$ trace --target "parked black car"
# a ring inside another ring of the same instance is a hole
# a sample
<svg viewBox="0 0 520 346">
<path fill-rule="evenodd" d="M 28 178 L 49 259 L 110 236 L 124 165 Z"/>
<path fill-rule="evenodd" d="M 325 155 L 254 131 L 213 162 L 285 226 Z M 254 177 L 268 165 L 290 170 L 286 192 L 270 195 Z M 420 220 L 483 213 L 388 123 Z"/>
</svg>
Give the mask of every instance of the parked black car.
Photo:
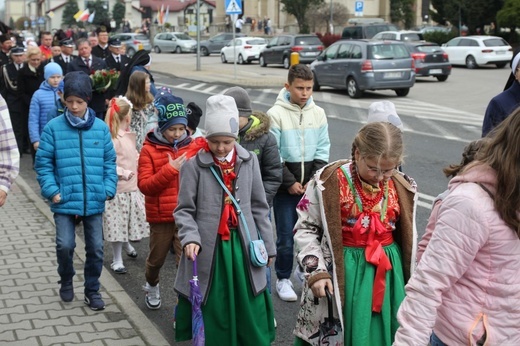
<svg viewBox="0 0 520 346">
<path fill-rule="evenodd" d="M 292 52 L 297 52 L 299 55 L 299 63 L 311 63 L 323 49 L 323 45 L 320 39 L 315 35 L 279 35 L 281 36 L 274 37 L 260 53 L 259 60 L 260 66 L 264 67 L 270 64 L 283 64 L 284 68 L 288 69 L 290 66 L 290 57 Z"/>
<path fill-rule="evenodd" d="M 349 26 L 345 27 L 342 32 L 342 39 L 370 39 L 374 37 L 377 33 L 385 31 L 398 31 L 398 29 L 395 25 L 388 23 L 384 22 L 384 20 L 380 18 L 351 18 L 348 22 Z"/>
<path fill-rule="evenodd" d="M 427 42 L 409 42 L 405 44 L 414 60 L 416 76 L 433 76 L 440 82 L 446 81 L 451 72 L 452 66 L 449 61 L 448 54 L 439 46 L 435 43 Z"/>
<path fill-rule="evenodd" d="M 221 33 L 212 37 L 207 40 L 200 42 L 200 51 L 201 55 L 208 56 L 213 53 L 216 53 L 220 54 L 222 48 L 230 42 L 233 38 L 233 33 Z M 239 33 L 235 33 L 235 37 L 243 37 L 246 35 Z M 194 49 L 196 52 L 196 45 Z"/>
</svg>

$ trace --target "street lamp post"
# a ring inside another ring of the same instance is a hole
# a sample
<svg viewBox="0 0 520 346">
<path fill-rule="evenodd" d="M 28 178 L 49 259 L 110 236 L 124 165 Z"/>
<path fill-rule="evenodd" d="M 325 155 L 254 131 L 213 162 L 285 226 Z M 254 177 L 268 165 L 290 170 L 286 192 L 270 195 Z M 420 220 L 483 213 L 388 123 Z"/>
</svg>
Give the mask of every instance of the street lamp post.
<svg viewBox="0 0 520 346">
<path fill-rule="evenodd" d="M 335 33 L 333 31 L 333 0 L 331 0 L 330 3 L 330 15 L 329 26 L 329 30 L 330 34 L 331 34 Z"/>
</svg>

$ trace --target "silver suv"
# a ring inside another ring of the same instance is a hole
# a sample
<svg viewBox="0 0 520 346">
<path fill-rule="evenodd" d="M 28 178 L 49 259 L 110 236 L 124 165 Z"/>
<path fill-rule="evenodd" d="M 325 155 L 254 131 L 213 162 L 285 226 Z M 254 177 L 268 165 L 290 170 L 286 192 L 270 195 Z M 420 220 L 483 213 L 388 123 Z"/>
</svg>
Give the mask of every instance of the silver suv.
<svg viewBox="0 0 520 346">
<path fill-rule="evenodd" d="M 314 74 L 314 90 L 318 91 L 321 86 L 328 86 L 347 90 L 348 95 L 352 98 L 360 98 L 365 90 L 393 89 L 399 97 L 406 96 L 415 82 L 414 62 L 404 43 L 395 41 L 351 40 L 341 40 L 336 42 L 323 51 L 310 66 Z"/>
</svg>

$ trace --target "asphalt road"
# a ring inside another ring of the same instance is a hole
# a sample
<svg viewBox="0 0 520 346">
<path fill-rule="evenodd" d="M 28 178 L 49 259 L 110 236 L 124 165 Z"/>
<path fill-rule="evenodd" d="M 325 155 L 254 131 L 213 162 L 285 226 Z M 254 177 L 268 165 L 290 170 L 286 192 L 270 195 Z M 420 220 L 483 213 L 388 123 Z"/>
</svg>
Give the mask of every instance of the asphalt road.
<svg viewBox="0 0 520 346">
<path fill-rule="evenodd" d="M 480 126 L 485 108 L 490 98 L 502 90 L 508 74 L 508 69 L 484 68 L 476 70 L 468 70 L 464 68 L 454 68 L 452 76 L 442 84 L 433 79 L 418 80 L 407 98 L 397 98 L 393 92 L 368 93 L 364 99 L 350 100 L 344 91 L 324 90 L 314 94 L 315 101 L 326 110 L 329 118 L 329 133 L 331 140 L 331 160 L 349 157 L 353 136 L 365 121 L 368 105 L 375 100 L 387 99 L 394 102 L 405 126 L 405 172 L 416 179 L 419 186 L 420 200 L 417 216 L 417 226 L 421 235 L 426 224 L 432 199 L 446 188 L 447 180 L 442 173 L 442 168 L 448 164 L 460 161 L 460 153 L 467 142 L 480 137 Z M 172 324 L 175 296 L 172 288 L 175 272 L 173 254 L 169 256 L 161 272 L 161 282 L 162 308 L 154 311 L 145 308 L 142 286 L 145 282 L 144 275 L 145 261 L 148 250 L 148 239 L 134 244 L 139 254 L 136 259 L 124 258 L 128 273 L 124 275 L 114 275 L 129 295 L 143 311 L 149 319 L 153 321 L 172 344 L 184 346 L 191 343 L 175 343 Z M 231 84 L 225 83 L 203 83 L 155 74 L 157 84 L 170 86 L 175 94 L 183 98 L 186 104 L 193 101 L 205 109 L 205 101 L 210 95 L 224 91 Z M 275 345 L 292 345 L 292 333 L 299 304 L 282 302 L 273 293 L 273 299 L 278 326 Z M 274 102 L 279 88 L 264 89 L 248 88 L 255 109 L 266 111 Z M 25 156 L 22 160 L 22 176 L 39 192 L 29 157 Z M 203 68 L 222 68 L 219 56 L 202 58 Z M 262 68 L 247 64 L 239 69 L 258 69 L 281 76 L 286 75 L 286 70 L 279 68 Z M 112 256 L 110 245 L 105 243 L 105 269 L 109 271 Z M 162 54 L 154 57 L 154 61 L 172 57 Z M 196 62 L 192 54 L 178 57 Z M 230 63 L 225 68 L 234 68 Z M 273 274 L 273 287 L 276 278 Z M 297 294 L 301 290 L 296 286 Z"/>
</svg>

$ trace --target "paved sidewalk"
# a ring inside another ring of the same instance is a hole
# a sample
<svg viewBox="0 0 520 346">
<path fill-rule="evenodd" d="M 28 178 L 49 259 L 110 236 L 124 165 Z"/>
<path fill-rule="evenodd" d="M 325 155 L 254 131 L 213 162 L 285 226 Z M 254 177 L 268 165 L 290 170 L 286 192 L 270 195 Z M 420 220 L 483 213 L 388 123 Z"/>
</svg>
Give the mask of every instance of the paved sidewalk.
<svg viewBox="0 0 520 346">
<path fill-rule="evenodd" d="M 72 303 L 65 303 L 60 300 L 55 249 L 55 232 L 52 215 L 48 206 L 31 188 L 22 177 L 18 177 L 9 195 L 6 203 L 0 210 L 0 278 L 0 345 L 16 346 L 51 345 L 170 345 L 167 341 L 151 322 L 146 317 L 107 270 L 103 270 L 101 278 L 101 290 L 106 306 L 105 310 L 98 312 L 91 311 L 83 302 L 83 258 L 85 257 L 83 240 L 77 237 L 76 255 L 74 261 L 77 274 L 74 279 L 75 299 Z"/>
</svg>

